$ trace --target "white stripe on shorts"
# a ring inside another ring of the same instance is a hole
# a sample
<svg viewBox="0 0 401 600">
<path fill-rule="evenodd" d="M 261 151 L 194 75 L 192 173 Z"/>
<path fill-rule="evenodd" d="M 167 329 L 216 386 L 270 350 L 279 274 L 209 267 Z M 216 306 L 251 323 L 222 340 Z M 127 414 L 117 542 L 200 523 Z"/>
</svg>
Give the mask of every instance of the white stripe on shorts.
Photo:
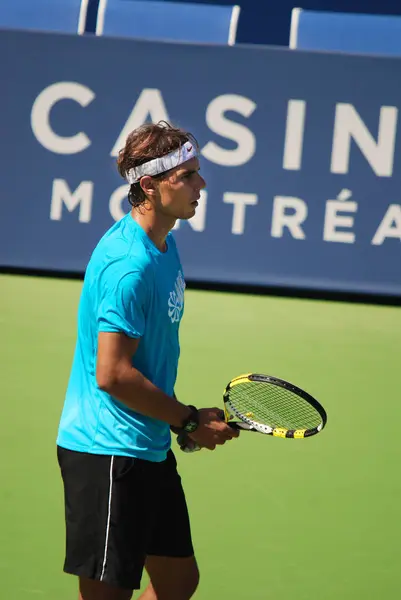
<svg viewBox="0 0 401 600">
<path fill-rule="evenodd" d="M 112 456 L 110 464 L 109 487 L 108 508 L 108 512 L 106 530 L 105 543 L 104 552 L 104 556 L 102 568 L 102 572 L 100 577 L 100 581 L 102 581 L 104 577 L 107 559 L 108 546 L 109 534 L 110 523 L 111 513 L 112 493 L 113 481 L 113 472 L 114 456 Z"/>
</svg>

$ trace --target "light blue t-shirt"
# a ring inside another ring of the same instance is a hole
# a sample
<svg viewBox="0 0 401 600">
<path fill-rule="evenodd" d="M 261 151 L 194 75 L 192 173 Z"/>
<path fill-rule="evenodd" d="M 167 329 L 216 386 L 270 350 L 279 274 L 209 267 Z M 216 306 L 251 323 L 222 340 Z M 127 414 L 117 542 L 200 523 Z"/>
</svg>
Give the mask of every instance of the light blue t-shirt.
<svg viewBox="0 0 401 600">
<path fill-rule="evenodd" d="M 99 332 L 122 332 L 132 338 L 140 338 L 139 345 L 132 362 L 133 366 L 168 395 L 173 396 L 180 352 L 179 339 L 179 326 L 184 307 L 184 277 L 174 239 L 170 232 L 167 237 L 167 251 L 160 252 L 137 222 L 128 214 L 113 226 L 98 243 L 87 266 L 78 313 L 78 332 L 74 358 L 58 432 L 57 444 L 68 449 L 98 454 L 128 455 L 156 462 L 164 460 L 171 445 L 170 427 L 167 423 L 144 416 L 134 411 L 98 387 L 96 377 L 97 339 Z"/>
</svg>

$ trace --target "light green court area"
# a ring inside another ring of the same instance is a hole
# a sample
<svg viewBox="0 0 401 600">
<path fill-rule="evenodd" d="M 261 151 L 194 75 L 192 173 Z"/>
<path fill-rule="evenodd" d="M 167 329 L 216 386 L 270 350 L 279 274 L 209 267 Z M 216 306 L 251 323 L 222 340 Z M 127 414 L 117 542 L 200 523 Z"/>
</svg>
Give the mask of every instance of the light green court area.
<svg viewBox="0 0 401 600">
<path fill-rule="evenodd" d="M 201 577 L 197 600 L 380 600 L 401 598 L 401 517 L 400 437 L 401 417 L 400 370 L 401 308 L 188 290 L 181 332 L 182 355 L 176 392 L 183 402 L 206 406 L 221 406 L 223 388 L 233 376 L 249 372 L 261 372 L 285 378 L 315 395 L 328 411 L 328 427 L 319 435 L 306 440 L 287 440 L 243 432 L 240 438 L 212 452 L 203 451 L 190 455 L 176 452 L 187 495 Z M 1 372 L 0 459 L 1 475 L 0 498 L 0 550 L 1 598 L 12 600 L 76 600 L 75 579 L 62 573 L 64 534 L 62 490 L 55 453 L 55 438 L 75 342 L 76 311 L 82 282 L 2 275 L 0 279 Z"/>
</svg>

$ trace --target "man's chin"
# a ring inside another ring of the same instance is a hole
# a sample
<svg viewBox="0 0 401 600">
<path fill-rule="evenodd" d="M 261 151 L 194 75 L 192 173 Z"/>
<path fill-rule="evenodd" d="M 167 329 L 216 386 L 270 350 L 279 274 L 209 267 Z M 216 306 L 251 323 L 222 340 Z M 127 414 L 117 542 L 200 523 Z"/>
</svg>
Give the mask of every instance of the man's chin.
<svg viewBox="0 0 401 600">
<path fill-rule="evenodd" d="M 196 206 L 194 206 L 193 206 L 191 211 L 191 209 L 181 216 L 178 217 L 178 219 L 183 220 L 188 220 L 192 218 L 196 213 Z"/>
</svg>

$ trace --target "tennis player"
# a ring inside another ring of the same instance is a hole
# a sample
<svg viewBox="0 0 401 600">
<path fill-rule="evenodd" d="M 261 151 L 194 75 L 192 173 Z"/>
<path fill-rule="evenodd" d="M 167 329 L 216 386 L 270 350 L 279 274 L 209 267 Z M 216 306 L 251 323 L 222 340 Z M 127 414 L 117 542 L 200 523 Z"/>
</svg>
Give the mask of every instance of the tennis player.
<svg viewBox="0 0 401 600">
<path fill-rule="evenodd" d="M 177 219 L 193 218 L 205 182 L 199 172 L 198 144 L 190 133 L 162 122 L 141 126 L 130 134 L 117 159 L 119 173 L 130 183 L 128 198 L 133 209 L 106 233 L 95 248 L 87 267 L 79 307 L 76 347 L 57 438 L 57 451 L 65 492 L 66 541 L 65 572 L 79 576 L 79 600 L 128 600 L 140 585 L 144 566 L 149 574 L 150 582 L 140 600 L 188 600 L 194 593 L 199 581 L 199 574 L 193 548 L 187 506 L 171 443 L 171 428 L 176 433 L 185 432 L 192 442 L 211 450 L 239 434 L 223 421 L 219 408 L 199 409 L 179 402 L 174 393 L 179 357 L 179 325 L 183 314 L 185 281 L 178 253 L 171 230 Z"/>
</svg>

